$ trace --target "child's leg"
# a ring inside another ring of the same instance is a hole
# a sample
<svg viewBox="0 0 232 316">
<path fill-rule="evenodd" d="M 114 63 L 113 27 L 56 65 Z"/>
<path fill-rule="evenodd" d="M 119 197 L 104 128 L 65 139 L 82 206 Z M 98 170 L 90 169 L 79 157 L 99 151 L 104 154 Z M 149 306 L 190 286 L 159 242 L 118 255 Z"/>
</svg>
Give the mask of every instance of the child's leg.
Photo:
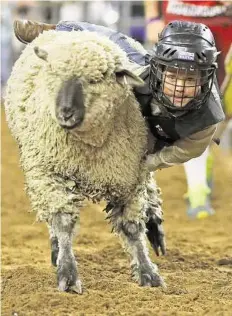
<svg viewBox="0 0 232 316">
<path fill-rule="evenodd" d="M 207 148 L 204 153 L 200 156 L 196 158 L 192 159 L 184 164 L 184 167 L 187 180 L 188 192 L 187 191 L 188 205 L 187 213 L 190 217 L 197 218 L 202 218 L 214 214 L 214 211 L 211 206 L 210 197 L 212 181 L 211 182 L 212 163 L 211 156 L 210 158 L 209 148 Z"/>
<path fill-rule="evenodd" d="M 192 188 L 200 185 L 206 187 L 207 185 L 207 172 L 206 174 L 207 166 L 207 158 L 209 153 L 209 149 L 208 146 L 204 153 L 200 156 L 196 158 L 194 158 L 190 160 L 184 164 L 185 173 L 186 175 L 188 188 Z"/>
</svg>

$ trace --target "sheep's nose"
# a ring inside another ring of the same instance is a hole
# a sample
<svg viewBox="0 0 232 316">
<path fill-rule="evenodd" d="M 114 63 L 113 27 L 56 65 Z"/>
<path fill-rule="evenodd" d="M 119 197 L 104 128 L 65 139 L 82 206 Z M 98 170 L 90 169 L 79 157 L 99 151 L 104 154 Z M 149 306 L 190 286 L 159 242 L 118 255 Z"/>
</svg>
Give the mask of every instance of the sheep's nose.
<svg viewBox="0 0 232 316">
<path fill-rule="evenodd" d="M 62 111 L 62 115 L 64 120 L 66 121 L 72 117 L 74 112 L 73 111 L 73 110 L 67 107 L 64 107 Z"/>
</svg>

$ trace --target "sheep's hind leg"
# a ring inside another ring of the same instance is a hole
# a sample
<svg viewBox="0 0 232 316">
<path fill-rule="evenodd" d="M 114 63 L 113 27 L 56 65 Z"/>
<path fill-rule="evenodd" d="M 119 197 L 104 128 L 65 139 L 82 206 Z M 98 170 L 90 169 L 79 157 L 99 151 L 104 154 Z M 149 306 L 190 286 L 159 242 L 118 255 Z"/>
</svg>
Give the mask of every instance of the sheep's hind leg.
<svg viewBox="0 0 232 316">
<path fill-rule="evenodd" d="M 159 275 L 158 268 L 151 260 L 148 253 L 148 249 L 146 243 L 146 237 L 145 233 L 144 228 L 143 229 L 139 223 L 133 222 L 127 221 L 129 222 L 123 224 L 120 234 L 126 248 L 130 255 L 132 259 L 131 264 L 132 272 L 132 276 L 134 280 L 138 282 L 142 286 L 152 286 L 150 287 L 164 286 L 164 282 L 161 276 Z"/>
<path fill-rule="evenodd" d="M 142 286 L 149 286 L 154 287 L 161 286 L 165 286 L 164 282 L 158 271 L 158 267 L 152 263 L 148 253 L 148 249 L 146 244 L 145 223 L 139 215 L 139 211 L 135 212 L 135 206 L 140 206 L 135 203 L 133 206 L 131 205 L 121 209 L 121 213 L 116 206 L 111 212 L 110 218 L 114 228 L 121 238 L 123 242 L 125 248 L 130 255 L 132 260 L 131 262 L 132 274 L 133 279 L 138 282 Z"/>
<path fill-rule="evenodd" d="M 58 213 L 53 215 L 52 223 L 51 228 L 58 241 L 58 255 L 56 263 L 57 263 L 57 273 L 58 287 L 60 291 L 73 291 L 79 294 L 82 294 L 82 287 L 81 282 L 79 278 L 77 268 L 77 264 L 73 253 L 72 246 L 72 239 L 74 234 L 74 230 L 76 222 L 73 218 L 71 214 L 62 213 Z M 56 238 L 52 242 L 56 248 Z M 55 249 L 54 255 L 57 254 Z"/>
</svg>

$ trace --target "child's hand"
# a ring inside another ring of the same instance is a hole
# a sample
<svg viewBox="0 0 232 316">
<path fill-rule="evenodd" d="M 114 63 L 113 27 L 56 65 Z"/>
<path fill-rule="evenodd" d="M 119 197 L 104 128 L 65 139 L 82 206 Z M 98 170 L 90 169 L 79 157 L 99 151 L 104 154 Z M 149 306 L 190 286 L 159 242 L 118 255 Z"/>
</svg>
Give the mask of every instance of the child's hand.
<svg viewBox="0 0 232 316">
<path fill-rule="evenodd" d="M 145 160 L 145 164 L 147 168 L 150 171 L 148 172 L 152 172 L 156 170 L 155 159 L 156 154 L 150 154 L 149 156 L 148 154 Z"/>
</svg>

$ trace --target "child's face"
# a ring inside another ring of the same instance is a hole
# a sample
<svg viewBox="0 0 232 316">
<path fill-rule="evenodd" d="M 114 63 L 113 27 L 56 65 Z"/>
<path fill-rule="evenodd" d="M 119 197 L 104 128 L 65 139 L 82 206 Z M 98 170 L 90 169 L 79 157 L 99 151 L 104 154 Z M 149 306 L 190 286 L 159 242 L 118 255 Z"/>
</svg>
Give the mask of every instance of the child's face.
<svg viewBox="0 0 232 316">
<path fill-rule="evenodd" d="M 200 77 L 200 72 L 188 72 L 180 70 L 177 73 L 177 70 L 173 68 L 174 69 L 169 69 L 164 72 L 163 77 L 163 91 L 165 95 L 171 102 L 174 106 L 179 107 L 183 107 L 190 101 L 199 94 L 201 90 Z"/>
</svg>

